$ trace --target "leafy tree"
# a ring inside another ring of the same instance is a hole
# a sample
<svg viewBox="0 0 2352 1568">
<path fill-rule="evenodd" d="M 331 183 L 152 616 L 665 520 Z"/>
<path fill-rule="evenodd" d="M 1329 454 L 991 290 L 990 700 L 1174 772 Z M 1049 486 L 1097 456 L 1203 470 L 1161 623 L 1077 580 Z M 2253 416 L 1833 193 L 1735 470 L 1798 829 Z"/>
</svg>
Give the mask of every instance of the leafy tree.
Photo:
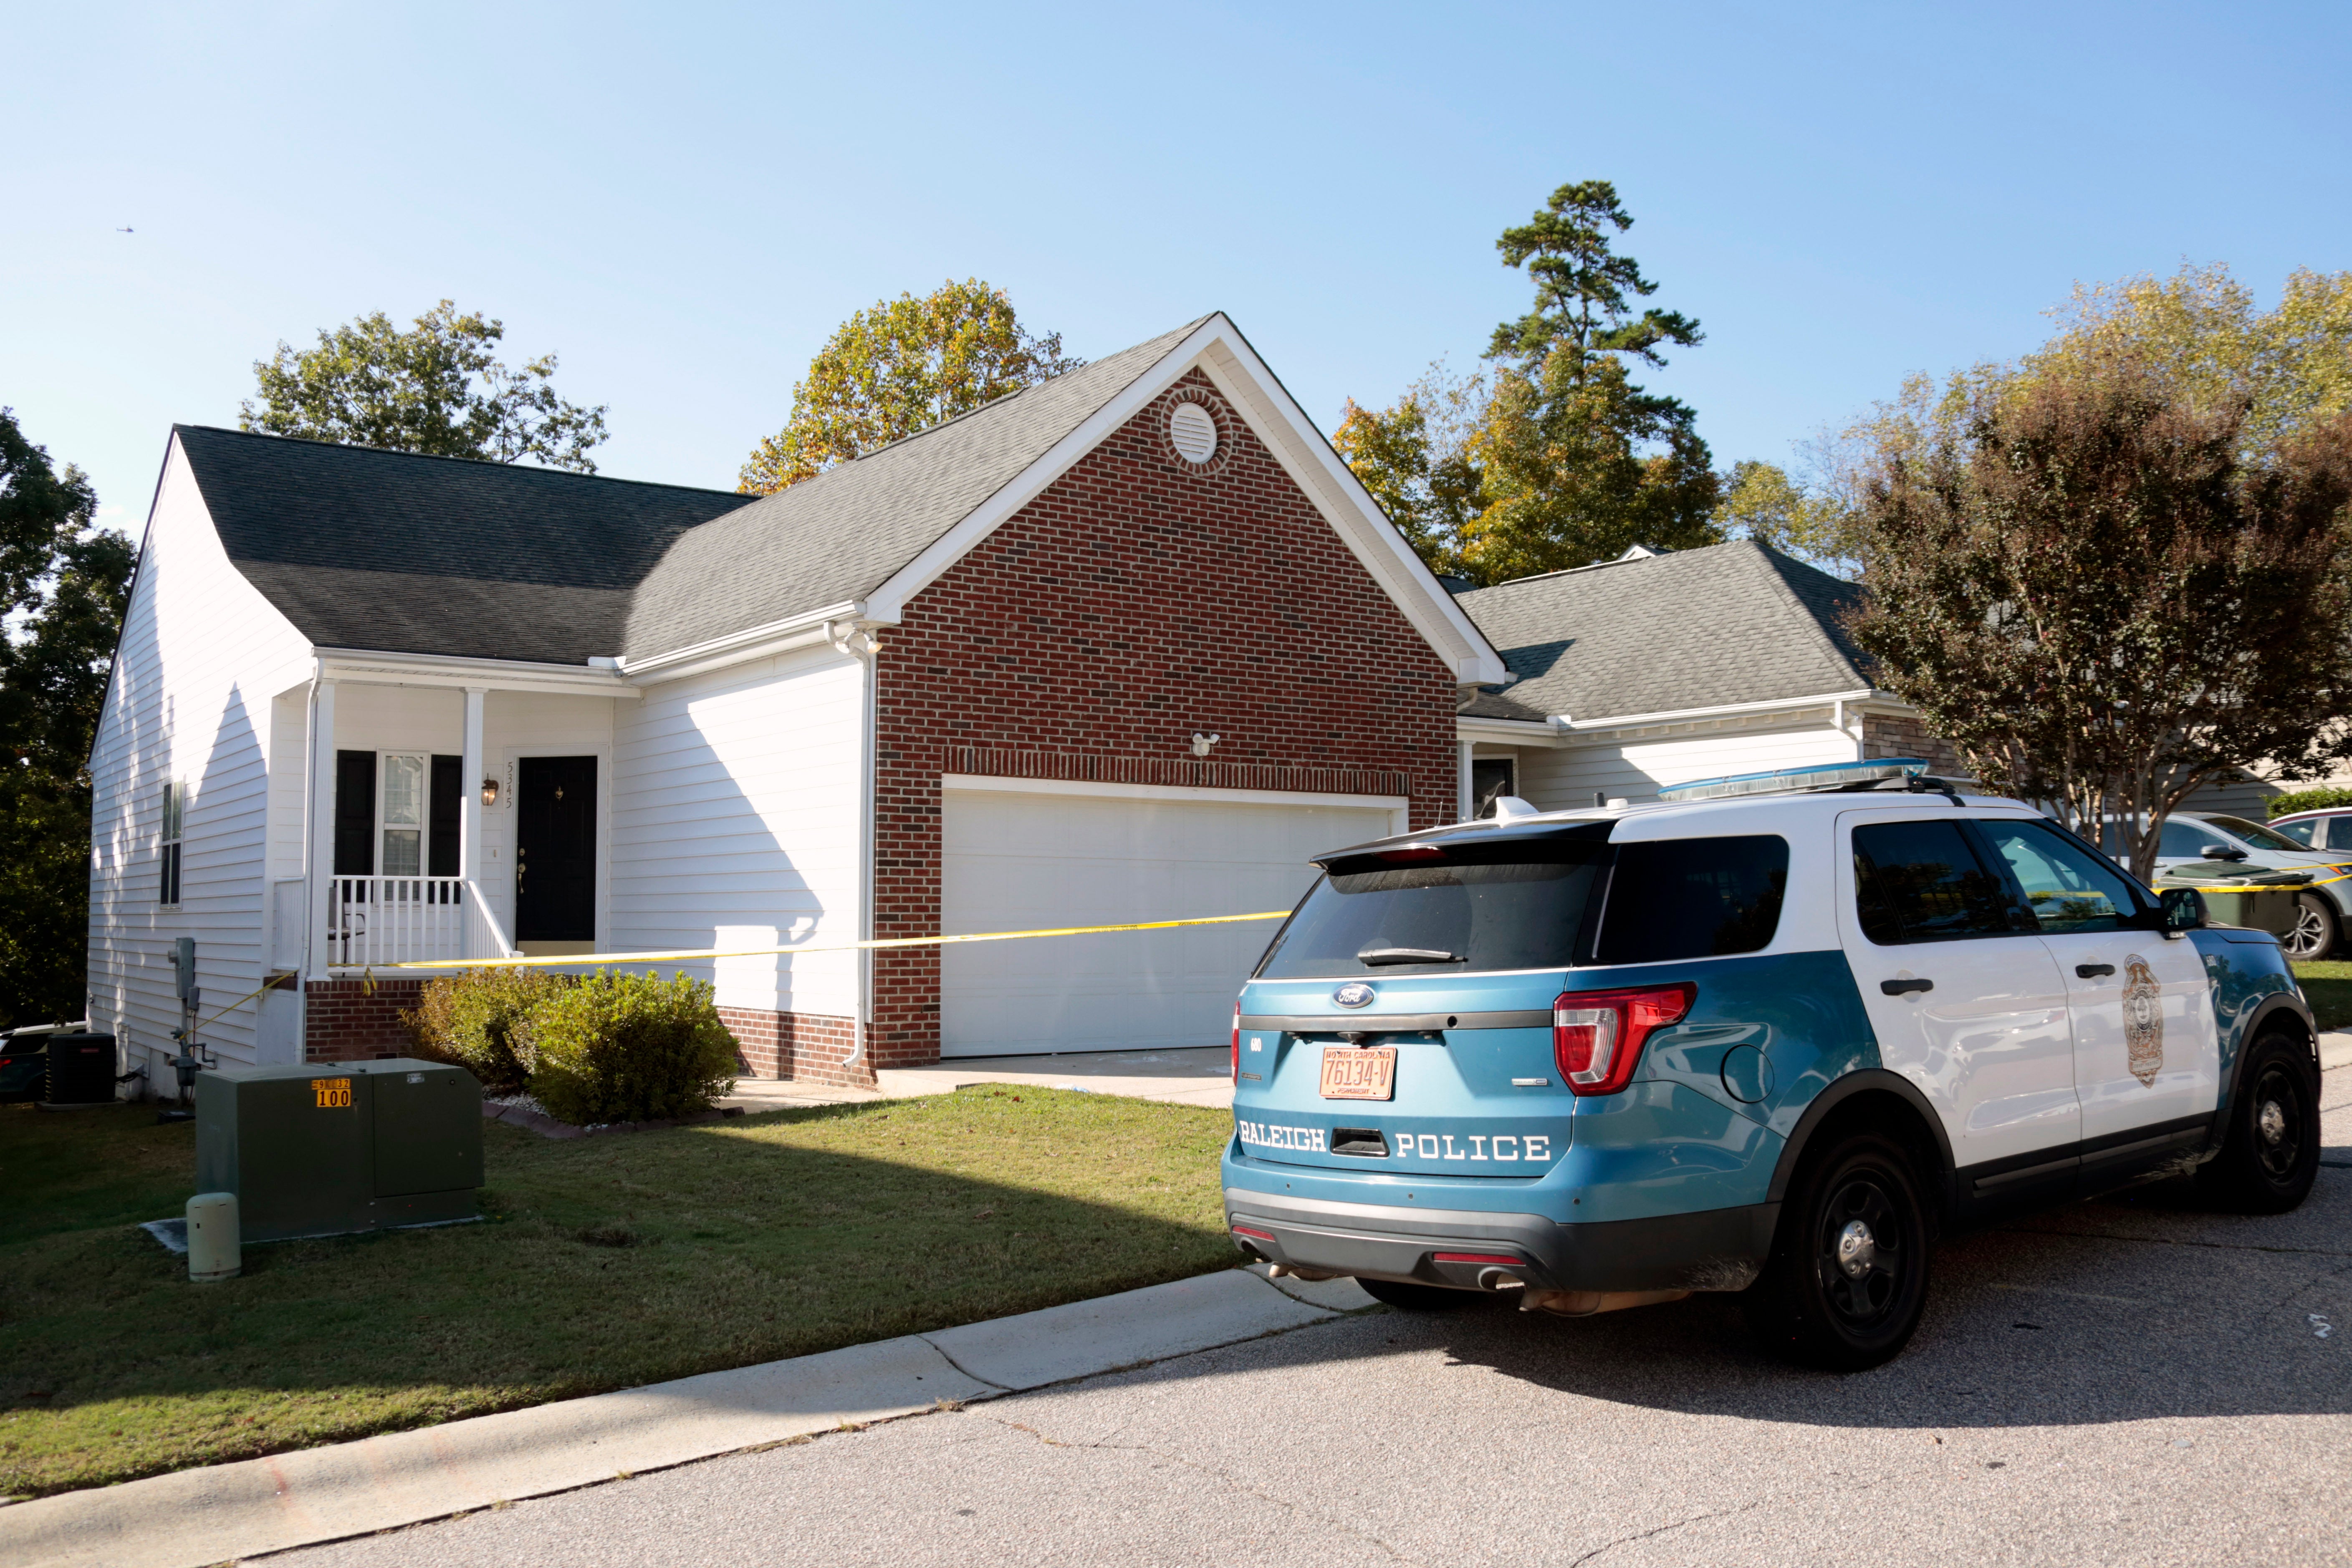
<svg viewBox="0 0 2352 1568">
<path fill-rule="evenodd" d="M 1389 410 L 1369 410 L 1349 399 L 1333 442 L 1341 458 L 1434 571 L 1470 575 L 1463 552 L 1468 528 L 1483 505 L 1483 476 L 1474 450 L 1491 395 L 1486 376 L 1454 377 L 1441 360 Z"/>
<path fill-rule="evenodd" d="M 1633 226 L 1611 182 L 1590 181 L 1561 186 L 1528 224 L 1506 230 L 1496 243 L 1506 265 L 1527 268 L 1537 287 L 1530 310 L 1496 329 L 1487 353 L 1503 365 L 1480 445 L 1488 504 L 1471 529 L 1465 553 L 1486 581 L 1586 564 L 1618 554 L 1634 542 L 1677 548 L 1717 542 L 1722 536 L 1713 521 L 1718 488 L 1707 447 L 1696 433 L 1694 411 L 1677 399 L 1648 392 L 1632 380 L 1628 361 L 1663 366 L 1666 346 L 1695 346 L 1704 341 L 1697 322 L 1677 312 L 1634 307 L 1657 290 L 1632 258 L 1615 253 L 1612 236 Z"/>
<path fill-rule="evenodd" d="M 924 300 L 907 293 L 853 314 L 819 350 L 803 379 L 793 387 L 793 407 L 784 429 L 760 443 L 740 471 L 739 489 L 745 493 L 772 493 L 1020 389 L 1082 366 L 1085 361 L 1063 354 L 1059 333 L 1033 336 L 1021 326 L 1005 292 L 976 279 L 960 284 L 950 280 Z"/>
<path fill-rule="evenodd" d="M 553 468 L 594 473 L 588 450 L 605 440 L 605 405 L 586 408 L 562 401 L 549 384 L 559 363 L 553 353 L 509 368 L 491 351 L 505 333 L 502 322 L 476 313 L 459 315 L 452 300 L 444 300 L 403 332 L 380 310 L 319 335 L 318 347 L 298 352 L 281 341 L 271 361 L 254 363 L 262 405 L 242 403 L 240 425 L 245 430 L 407 452 L 511 463 L 528 458 Z"/>
<path fill-rule="evenodd" d="M 1633 381 L 1631 362 L 1663 366 L 1666 348 L 1702 342 L 1698 323 L 1677 312 L 1637 306 L 1657 289 L 1612 242 L 1633 221 L 1608 181 L 1564 184 L 1528 223 L 1506 230 L 1496 244 L 1506 265 L 1526 268 L 1537 289 L 1530 310 L 1495 331 L 1486 356 L 1498 363 L 1492 378 L 1460 384 L 1475 390 L 1475 409 L 1455 400 L 1443 422 L 1427 383 L 1378 415 L 1351 403 L 1336 441 L 1349 464 L 1433 565 L 1487 583 L 1612 558 L 1635 542 L 1678 548 L 1718 542 L 1724 535 L 1715 517 L 1720 486 L 1689 407 Z"/>
<path fill-rule="evenodd" d="M 2096 357 L 2127 354 L 2148 367 L 2177 395 L 2203 409 L 2240 401 L 2249 405 L 2241 433 L 2247 453 L 2257 453 L 2299 430 L 2352 409 L 2352 272 L 2324 274 L 2300 268 L 2286 278 L 2277 307 L 2265 312 L 2224 266 L 2186 267 L 2168 279 L 2144 276 L 2110 284 L 2077 285 L 2068 304 L 2052 312 L 2063 330 L 2020 367 L 2021 381 Z"/>
<path fill-rule="evenodd" d="M 77 1019 L 85 1006 L 90 788 L 86 767 L 134 561 L 133 546 L 121 533 L 93 527 L 96 500 L 85 476 L 70 465 L 59 475 L 44 449 L 26 440 L 11 410 L 0 409 L 0 1026 Z"/>
<path fill-rule="evenodd" d="M 2352 752 L 2338 717 L 2352 699 L 2352 414 L 2315 422 L 2249 452 L 2246 403 L 2201 406 L 2145 356 L 2120 351 L 2082 356 L 2019 381 L 1987 375 L 1926 405 L 1879 419 L 1856 490 L 1869 604 L 1853 626 L 1859 641 L 1882 660 L 1881 681 L 1912 703 L 1987 781 L 2051 806 L 2091 834 L 2115 821 L 2137 874 L 2152 873 L 2161 820 L 2202 783 L 2231 770 L 2269 762 L 2299 773 Z"/>
<path fill-rule="evenodd" d="M 1751 539 L 1842 575 L 1852 576 L 1860 567 L 1852 511 L 1831 494 L 1794 479 L 1780 466 L 1745 458 L 1718 478 L 1720 499 L 1712 521 L 1724 536 Z"/>
</svg>

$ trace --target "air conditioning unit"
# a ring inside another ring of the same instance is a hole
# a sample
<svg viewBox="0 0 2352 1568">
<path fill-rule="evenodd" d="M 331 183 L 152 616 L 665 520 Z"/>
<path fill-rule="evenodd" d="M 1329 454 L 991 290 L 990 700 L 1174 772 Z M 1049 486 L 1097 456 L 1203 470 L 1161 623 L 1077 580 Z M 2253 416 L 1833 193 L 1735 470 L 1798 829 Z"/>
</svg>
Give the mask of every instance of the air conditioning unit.
<svg viewBox="0 0 2352 1568">
<path fill-rule="evenodd" d="M 197 1191 L 236 1193 L 245 1243 L 352 1233 L 473 1218 L 483 1175 L 481 1096 L 478 1082 L 464 1068 L 411 1058 L 338 1064 L 214 1069 L 196 1075 Z"/>
</svg>

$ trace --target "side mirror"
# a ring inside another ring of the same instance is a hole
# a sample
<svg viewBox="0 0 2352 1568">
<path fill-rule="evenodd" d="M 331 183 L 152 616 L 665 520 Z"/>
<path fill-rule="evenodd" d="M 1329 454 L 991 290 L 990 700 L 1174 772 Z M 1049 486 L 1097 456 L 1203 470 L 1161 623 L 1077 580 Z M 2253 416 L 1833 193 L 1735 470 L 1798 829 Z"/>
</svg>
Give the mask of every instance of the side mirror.
<svg viewBox="0 0 2352 1568">
<path fill-rule="evenodd" d="M 2162 891 L 2159 912 L 2159 928 L 2167 938 L 2177 937 L 2191 930 L 2201 929 L 2208 925 L 2208 915 L 2202 894 L 2194 889 L 2174 888 Z"/>
<path fill-rule="evenodd" d="M 2238 862 L 2249 858 L 2246 851 L 2221 844 L 2208 844 L 2201 847 L 2200 858 L 2210 860 Z"/>
</svg>

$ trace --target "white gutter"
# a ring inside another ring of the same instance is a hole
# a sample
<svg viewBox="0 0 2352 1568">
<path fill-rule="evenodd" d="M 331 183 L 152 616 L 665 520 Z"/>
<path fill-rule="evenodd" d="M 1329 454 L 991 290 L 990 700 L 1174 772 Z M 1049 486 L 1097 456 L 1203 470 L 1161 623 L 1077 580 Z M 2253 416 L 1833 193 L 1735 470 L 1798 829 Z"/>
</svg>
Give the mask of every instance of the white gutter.
<svg viewBox="0 0 2352 1568">
<path fill-rule="evenodd" d="M 1561 736 L 1553 724 L 1545 721 L 1517 721 L 1471 715 L 1458 715 L 1455 720 L 1455 738 L 1459 741 L 1480 741 L 1501 744 L 1553 746 L 1562 743 Z"/>
<path fill-rule="evenodd" d="M 1552 715 L 1549 721 L 1558 731 L 1573 732 L 1645 726 L 1828 707 L 1842 718 L 1844 704 L 1884 704 L 1908 710 L 1908 705 L 1894 694 L 1878 689 L 1859 689 L 1755 702 L 1590 719 L 1575 719 L 1566 714 Z"/>
<path fill-rule="evenodd" d="M 610 663 L 570 664 L 313 647 L 321 679 L 363 684 L 390 684 L 456 689 L 475 686 L 504 690 L 583 694 L 635 699 L 640 696 Z"/>
<path fill-rule="evenodd" d="M 632 682 L 672 679 L 729 664 L 834 640 L 830 628 L 834 623 L 870 624 L 865 601 L 835 604 L 664 653 L 614 661 L 620 676 Z"/>
</svg>

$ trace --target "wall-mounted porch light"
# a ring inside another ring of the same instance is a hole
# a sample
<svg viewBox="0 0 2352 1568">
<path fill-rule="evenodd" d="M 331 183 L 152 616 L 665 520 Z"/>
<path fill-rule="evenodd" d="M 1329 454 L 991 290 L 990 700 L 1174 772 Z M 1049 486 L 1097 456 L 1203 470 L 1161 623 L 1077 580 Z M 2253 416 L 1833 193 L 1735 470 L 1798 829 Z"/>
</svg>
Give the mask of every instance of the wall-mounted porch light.
<svg viewBox="0 0 2352 1568">
<path fill-rule="evenodd" d="M 492 806 L 496 805 L 499 790 L 499 781 L 494 778 L 485 778 L 481 783 L 482 804 L 486 806 Z"/>
</svg>

